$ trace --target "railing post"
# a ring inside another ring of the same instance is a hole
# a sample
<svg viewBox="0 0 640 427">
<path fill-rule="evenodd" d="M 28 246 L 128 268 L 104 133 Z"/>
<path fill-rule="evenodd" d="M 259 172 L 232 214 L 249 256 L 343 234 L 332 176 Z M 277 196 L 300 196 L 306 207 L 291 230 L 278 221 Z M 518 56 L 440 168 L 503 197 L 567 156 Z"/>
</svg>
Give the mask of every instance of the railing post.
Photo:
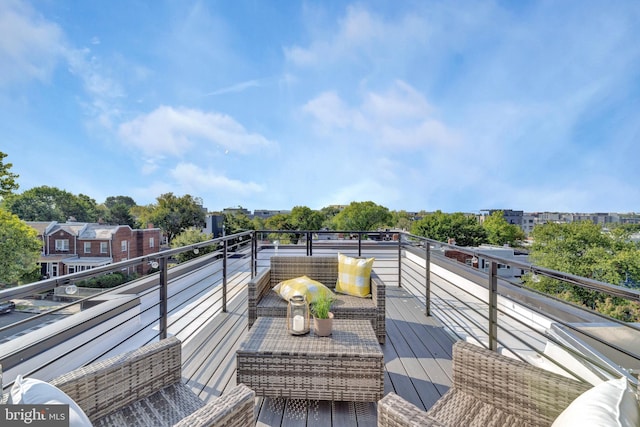
<svg viewBox="0 0 640 427">
<path fill-rule="evenodd" d="M 222 296 L 222 312 L 227 312 L 227 261 L 228 241 L 224 239 L 223 244 L 223 261 L 222 265 L 223 269 L 222 288 L 223 293 Z"/>
<path fill-rule="evenodd" d="M 430 273 L 430 254 L 431 254 L 429 241 L 426 241 L 425 262 L 426 260 L 425 267 L 425 312 L 426 316 L 431 316 L 430 302 L 431 298 L 430 291 L 431 286 Z"/>
<path fill-rule="evenodd" d="M 162 256 L 159 260 L 159 265 L 160 269 L 159 276 L 160 283 L 159 284 L 159 324 L 160 340 L 167 338 L 167 331 L 168 327 L 167 323 L 168 303 L 167 299 L 168 297 L 168 286 L 167 263 L 167 258 Z"/>
<path fill-rule="evenodd" d="M 358 234 L 358 255 L 359 257 L 362 256 L 362 234 L 360 231 Z"/>
<path fill-rule="evenodd" d="M 307 231 L 306 235 L 307 243 L 307 255 L 311 256 L 313 255 L 312 242 L 312 232 L 308 231 Z"/>
<path fill-rule="evenodd" d="M 398 242 L 398 254 L 397 252 L 398 260 L 398 287 L 401 287 L 401 281 L 402 261 L 402 256 L 401 258 L 402 252 L 402 244 L 401 246 L 402 235 L 399 235 Z"/>
<path fill-rule="evenodd" d="M 497 312 L 498 314 L 497 305 L 497 263 L 494 261 L 490 261 L 489 278 L 489 349 L 493 351 L 498 351 L 497 330 Z"/>
<path fill-rule="evenodd" d="M 255 276 L 257 271 L 256 261 L 257 263 L 257 234 L 254 230 L 250 233 L 251 243 L 251 255 L 250 268 L 251 272 L 250 272 L 252 280 Z"/>
</svg>

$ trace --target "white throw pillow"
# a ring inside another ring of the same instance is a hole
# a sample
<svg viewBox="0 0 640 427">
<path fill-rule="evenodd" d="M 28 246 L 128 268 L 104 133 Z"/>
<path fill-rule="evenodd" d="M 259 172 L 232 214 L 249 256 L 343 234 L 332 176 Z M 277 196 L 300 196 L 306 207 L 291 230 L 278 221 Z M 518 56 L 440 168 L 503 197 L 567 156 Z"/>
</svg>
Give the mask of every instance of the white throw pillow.
<svg viewBox="0 0 640 427">
<path fill-rule="evenodd" d="M 69 427 L 92 427 L 92 423 L 84 412 L 71 398 L 58 388 L 46 382 L 37 379 L 29 378 L 24 379 L 21 375 L 18 375 L 10 391 L 7 404 L 64 404 L 69 405 Z"/>
<path fill-rule="evenodd" d="M 573 401 L 558 417 L 551 427 L 566 427 L 570 426 L 587 427 L 609 427 L 618 426 L 623 427 L 640 425 L 640 408 L 633 392 L 627 386 L 627 379 L 623 377 L 604 382 L 585 392 Z"/>
</svg>

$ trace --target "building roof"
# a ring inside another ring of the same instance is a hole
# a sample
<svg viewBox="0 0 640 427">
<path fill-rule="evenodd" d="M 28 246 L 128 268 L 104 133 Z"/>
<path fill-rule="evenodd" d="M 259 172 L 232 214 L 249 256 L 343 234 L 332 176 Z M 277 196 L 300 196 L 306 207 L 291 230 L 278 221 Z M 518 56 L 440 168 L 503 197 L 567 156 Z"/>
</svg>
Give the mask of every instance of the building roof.
<svg viewBox="0 0 640 427">
<path fill-rule="evenodd" d="M 85 266 L 96 267 L 110 264 L 114 261 L 111 257 L 75 257 L 71 258 L 65 259 L 62 262 L 67 265 L 74 266 Z"/>
<path fill-rule="evenodd" d="M 25 223 L 29 226 L 33 228 L 37 231 L 39 235 L 44 235 L 49 228 L 55 224 L 56 224 L 56 221 L 25 221 Z"/>
</svg>

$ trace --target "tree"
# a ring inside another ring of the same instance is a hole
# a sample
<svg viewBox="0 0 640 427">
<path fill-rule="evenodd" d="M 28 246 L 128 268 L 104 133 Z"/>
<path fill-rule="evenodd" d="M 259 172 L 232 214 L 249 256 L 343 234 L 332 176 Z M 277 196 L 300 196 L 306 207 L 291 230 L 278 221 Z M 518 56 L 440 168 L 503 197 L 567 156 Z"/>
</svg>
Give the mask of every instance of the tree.
<svg viewBox="0 0 640 427">
<path fill-rule="evenodd" d="M 269 230 L 294 230 L 295 228 L 291 221 L 290 215 L 286 214 L 277 214 L 270 217 L 265 220 L 265 228 Z M 278 240 L 284 243 L 292 242 L 293 244 L 297 243 L 297 238 L 295 234 L 285 233 L 273 233 L 268 236 L 269 239 Z"/>
<path fill-rule="evenodd" d="M 477 246 L 487 241 L 487 237 L 485 229 L 479 224 L 475 216 L 468 216 L 460 212 L 451 214 L 445 214 L 439 210 L 433 213 L 427 214 L 419 220 L 414 222 L 411 229 L 412 234 L 426 237 L 435 240 L 443 242 L 447 242 L 450 238 L 455 239 L 456 243 L 461 246 Z"/>
<path fill-rule="evenodd" d="M 136 202 L 132 198 L 128 196 L 124 196 L 120 195 L 121 196 L 111 196 L 107 197 L 104 204 L 107 208 L 112 209 L 116 205 L 124 205 L 130 208 L 137 206 Z"/>
<path fill-rule="evenodd" d="M 413 219 L 404 209 L 400 211 L 393 211 L 392 214 L 393 217 L 392 222 L 394 227 L 398 229 L 405 230 L 410 230 L 412 225 Z"/>
<path fill-rule="evenodd" d="M 194 229 L 189 229 L 182 232 L 176 236 L 171 243 L 171 248 L 178 248 L 213 239 L 212 234 L 207 234 Z M 188 251 L 180 253 L 175 256 L 176 260 L 181 263 L 198 257 L 212 252 L 217 249 L 217 245 L 211 245 L 198 249 L 197 254 L 192 251 Z"/>
<path fill-rule="evenodd" d="M 20 176 L 9 171 L 13 167 L 12 163 L 4 163 L 4 159 L 8 155 L 0 151 L 0 200 L 6 196 L 12 193 L 12 191 L 16 190 L 20 187 L 16 181 L 16 179 Z"/>
<path fill-rule="evenodd" d="M 502 245 L 507 244 L 511 246 L 515 246 L 525 238 L 525 234 L 520 227 L 514 224 L 509 224 L 504 217 L 504 211 L 494 211 L 490 216 L 486 217 L 482 225 L 487 234 L 488 242 L 495 245 Z"/>
<path fill-rule="evenodd" d="M 65 222 L 67 219 L 72 218 L 80 222 L 95 222 L 98 218 L 98 210 L 96 202 L 88 196 L 81 194 L 76 196 L 71 193 L 54 187 L 40 186 L 28 190 L 18 195 L 13 194 L 8 196 L 5 201 L 5 208 L 25 221 L 52 221 Z"/>
<path fill-rule="evenodd" d="M 623 235 L 619 236 L 604 232 L 600 226 L 589 221 L 562 224 L 550 223 L 536 226 L 531 233 L 534 241 L 530 249 L 530 260 L 536 265 L 616 285 L 636 286 L 640 281 L 640 248 L 632 242 L 625 240 Z M 537 277 L 535 281 L 530 277 L 524 281 L 527 285 L 533 288 L 627 321 L 637 321 L 640 310 L 638 303 L 610 296 L 603 293 L 584 289 L 578 286 L 544 277 Z"/>
<path fill-rule="evenodd" d="M 118 203 L 113 205 L 109 208 L 107 217 L 105 218 L 105 222 L 115 225 L 128 225 L 132 228 L 136 228 L 136 222 L 135 218 L 131 214 L 130 207 L 123 203 Z"/>
<path fill-rule="evenodd" d="M 20 284 L 32 281 L 38 274 L 37 262 L 42 248 L 42 242 L 38 239 L 36 230 L 26 224 L 15 215 L 0 208 L 0 282 L 11 285 Z"/>
<path fill-rule="evenodd" d="M 332 228 L 333 226 L 333 221 L 335 217 L 341 210 L 338 206 L 328 206 L 320 209 L 320 212 L 324 219 L 321 227 Z"/>
<path fill-rule="evenodd" d="M 185 195 L 181 197 L 177 197 L 172 193 L 166 193 L 156 198 L 157 204 L 150 207 L 150 215 L 148 220 L 163 231 L 170 244 L 175 236 L 190 227 L 203 228 L 205 225 L 205 214 L 202 208 L 191 195 Z"/>
<path fill-rule="evenodd" d="M 224 224 L 223 224 L 226 235 L 236 234 L 237 233 L 253 229 L 254 224 L 248 216 L 242 213 L 237 212 L 235 213 L 225 213 L 224 216 Z"/>
<path fill-rule="evenodd" d="M 319 230 L 322 226 L 324 219 L 323 215 L 319 212 L 311 209 L 305 206 L 295 206 L 292 210 L 289 216 L 289 220 L 294 229 L 299 230 Z"/>
<path fill-rule="evenodd" d="M 335 229 L 349 231 L 366 231 L 375 230 L 380 227 L 388 226 L 392 219 L 392 215 L 386 207 L 380 206 L 371 201 L 364 202 L 352 202 L 335 216 L 333 220 Z"/>
</svg>

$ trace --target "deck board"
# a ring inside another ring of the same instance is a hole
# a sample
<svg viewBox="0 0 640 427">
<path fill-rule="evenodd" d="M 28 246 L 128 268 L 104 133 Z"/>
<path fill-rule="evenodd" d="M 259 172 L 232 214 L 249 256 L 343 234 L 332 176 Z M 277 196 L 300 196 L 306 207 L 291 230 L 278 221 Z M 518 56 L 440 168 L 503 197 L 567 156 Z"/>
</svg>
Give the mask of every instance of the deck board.
<svg viewBox="0 0 640 427">
<path fill-rule="evenodd" d="M 453 340 L 444 330 L 435 318 L 425 316 L 423 304 L 400 287 L 388 285 L 386 293 L 387 341 L 382 347 L 385 361 L 385 394 L 392 391 L 421 408 L 429 408 L 451 386 L 451 355 Z M 247 331 L 247 302 L 246 291 L 239 292 L 228 302 L 228 312 L 212 319 L 183 345 L 183 369 L 184 381 L 206 402 L 236 385 L 236 371 L 235 352 Z M 371 427 L 377 424 L 377 403 L 287 400 L 257 397 L 256 402 L 256 426 L 340 426 Z"/>
</svg>

